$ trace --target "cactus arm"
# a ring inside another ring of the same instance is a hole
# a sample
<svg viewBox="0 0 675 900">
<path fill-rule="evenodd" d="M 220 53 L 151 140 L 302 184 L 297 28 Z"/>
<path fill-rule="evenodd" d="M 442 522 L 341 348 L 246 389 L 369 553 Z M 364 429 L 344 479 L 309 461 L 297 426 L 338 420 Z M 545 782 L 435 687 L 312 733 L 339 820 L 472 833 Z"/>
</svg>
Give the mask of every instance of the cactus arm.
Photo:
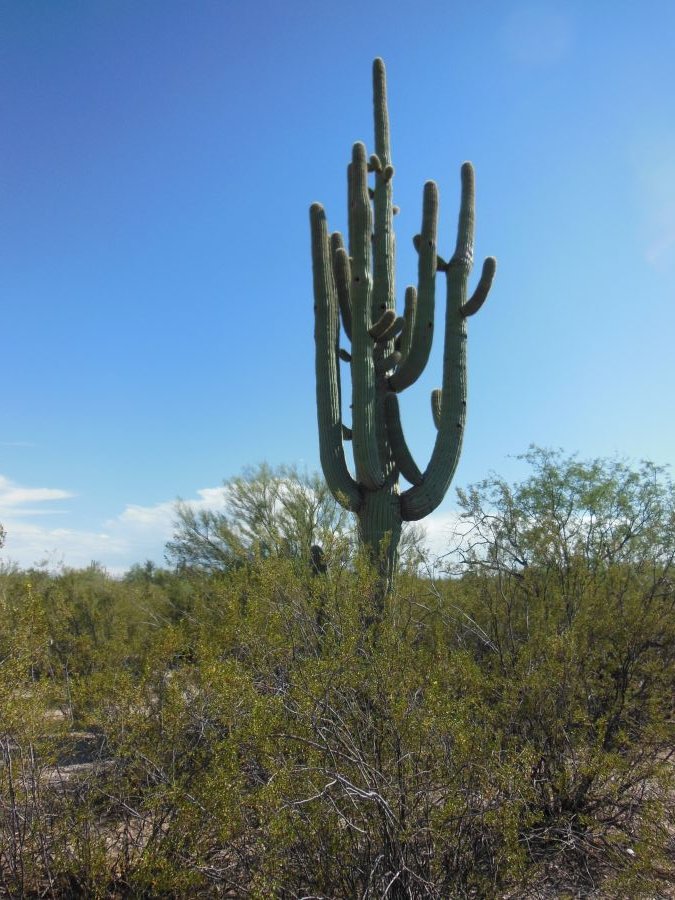
<svg viewBox="0 0 675 900">
<path fill-rule="evenodd" d="M 401 495 L 402 518 L 407 521 L 414 521 L 422 518 L 434 510 L 442 500 L 453 477 L 460 455 L 466 416 L 466 316 L 463 312 L 466 303 L 467 283 L 473 260 L 474 214 L 474 173 L 470 162 L 461 166 L 462 188 L 456 248 L 446 270 L 447 297 L 442 395 L 437 435 L 431 458 L 420 484 L 415 485 Z"/>
<path fill-rule="evenodd" d="M 419 249 L 417 301 L 409 350 L 402 363 L 391 378 L 389 384 L 391 391 L 400 392 L 415 382 L 422 372 L 428 360 L 433 338 L 436 266 L 437 262 L 436 244 L 438 209 L 438 191 L 434 182 L 428 181 L 424 188 L 422 227 Z"/>
<path fill-rule="evenodd" d="M 331 245 L 334 273 L 342 324 L 346 335 L 351 341 L 351 306 L 350 285 L 351 275 L 349 257 L 343 243 L 342 235 L 338 232 L 334 232 L 331 236 Z"/>
<path fill-rule="evenodd" d="M 415 462 L 405 440 L 401 424 L 398 398 L 395 393 L 391 392 L 387 394 L 385 407 L 388 435 L 394 460 L 402 475 L 413 485 L 421 483 L 423 476 Z"/>
<path fill-rule="evenodd" d="M 487 298 L 494 276 L 496 269 L 496 261 L 494 257 L 487 257 L 484 262 L 480 279 L 478 284 L 470 299 L 462 306 L 460 312 L 465 318 L 474 314 L 480 309 Z"/>
<path fill-rule="evenodd" d="M 406 359 L 410 350 L 414 326 L 416 312 L 417 296 L 416 288 L 412 286 L 406 287 L 404 305 L 404 327 L 399 339 L 400 343 L 397 347 L 402 352 L 402 362 Z"/>
<path fill-rule="evenodd" d="M 373 87 L 374 107 L 375 153 L 370 162 L 370 168 L 375 172 L 374 205 L 373 276 L 373 285 L 372 308 L 373 319 L 377 319 L 383 311 L 395 308 L 395 281 L 392 184 L 393 168 L 391 164 L 391 155 L 386 90 L 386 76 L 383 61 L 378 58 L 373 62 Z"/>
<path fill-rule="evenodd" d="M 317 412 L 321 462 L 326 481 L 335 498 L 350 511 L 357 512 L 362 504 L 361 491 L 347 469 L 343 448 L 338 355 L 339 326 L 337 294 L 334 279 L 325 213 L 320 204 L 313 204 L 310 210 L 312 245 L 315 321 Z"/>
<path fill-rule="evenodd" d="M 386 73 L 383 60 L 378 57 L 373 61 L 373 94 L 375 137 L 375 153 L 371 160 L 371 164 L 378 165 L 383 169 L 391 163 L 390 140 L 386 90 Z"/>
<path fill-rule="evenodd" d="M 397 317 L 393 310 L 388 310 L 387 313 L 393 313 L 393 317 L 389 316 L 386 325 L 375 339 L 377 343 L 386 343 L 395 338 L 402 332 L 405 326 L 405 320 L 401 317 Z M 400 349 L 397 346 L 396 350 Z"/>
<path fill-rule="evenodd" d="M 401 359 L 401 355 L 399 351 L 395 351 L 385 357 L 383 355 L 375 360 L 375 370 L 377 374 L 385 374 L 397 366 Z"/>
<path fill-rule="evenodd" d="M 368 193 L 366 149 L 362 143 L 356 143 L 353 148 L 351 171 L 352 177 L 352 242 L 351 283 L 352 318 L 352 353 L 351 374 L 352 378 L 353 438 L 352 442 L 357 476 L 357 481 L 367 489 L 376 490 L 384 484 L 384 475 L 377 442 L 375 374 L 373 354 L 373 340 L 369 333 L 371 326 L 372 283 L 370 262 L 372 223 L 372 209 Z"/>
<path fill-rule="evenodd" d="M 369 334 L 377 344 L 387 339 L 384 336 L 392 326 L 396 319 L 396 314 L 394 310 L 385 310 L 381 315 L 374 323 L 369 330 Z"/>
<path fill-rule="evenodd" d="M 473 167 L 470 162 L 464 162 L 461 168 L 461 191 L 460 208 L 455 251 L 448 265 L 462 270 L 467 278 L 473 263 L 474 225 L 475 221 L 475 179 Z"/>
<path fill-rule="evenodd" d="M 354 208 L 352 164 L 351 161 L 347 167 L 347 200 L 348 222 L 348 255 L 351 260 L 354 250 L 354 219 L 353 212 Z"/>
<path fill-rule="evenodd" d="M 385 343 L 397 336 L 403 330 L 405 323 L 402 317 L 397 317 L 394 310 L 386 310 L 370 329 L 369 333 L 376 343 Z"/>
</svg>

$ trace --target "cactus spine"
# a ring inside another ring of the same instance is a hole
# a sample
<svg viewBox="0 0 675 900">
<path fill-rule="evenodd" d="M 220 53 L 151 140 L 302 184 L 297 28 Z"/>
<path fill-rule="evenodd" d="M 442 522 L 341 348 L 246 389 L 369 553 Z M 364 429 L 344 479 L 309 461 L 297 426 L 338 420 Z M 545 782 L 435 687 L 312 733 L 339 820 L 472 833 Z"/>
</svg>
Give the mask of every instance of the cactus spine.
<svg viewBox="0 0 675 900">
<path fill-rule="evenodd" d="M 377 563 L 387 587 L 393 582 L 402 522 L 422 519 L 440 504 L 452 480 L 460 454 L 466 413 L 466 318 L 478 310 L 487 297 L 497 265 L 493 257 L 486 258 L 476 291 L 468 298 L 467 285 L 473 262 L 474 212 L 474 172 L 468 161 L 461 168 L 461 198 L 456 247 L 447 264 L 437 253 L 438 188 L 431 180 L 424 185 L 421 233 L 413 239 L 418 253 L 418 285 L 406 289 L 403 317 L 396 316 L 393 184 L 384 63 L 376 58 L 373 67 L 375 152 L 369 159 L 363 143 L 355 143 L 348 169 L 348 248 L 339 232 L 329 235 L 324 209 L 318 202 L 310 208 L 314 291 L 317 406 L 321 461 L 326 480 L 335 497 L 357 516 L 360 539 Z M 432 415 L 438 431 L 430 462 L 422 473 L 409 452 L 402 429 L 397 395 L 417 380 L 427 364 L 433 337 L 436 274 L 440 271 L 446 275 L 447 295 L 442 388 L 432 393 Z M 351 367 L 352 427 L 342 423 L 340 359 Z M 356 477 L 348 470 L 343 441 L 351 439 Z M 340 348 L 340 323 L 352 346 L 349 352 Z M 399 475 L 411 483 L 409 489 L 399 491 Z M 369 187 L 368 175 L 374 176 L 374 187 Z"/>
</svg>

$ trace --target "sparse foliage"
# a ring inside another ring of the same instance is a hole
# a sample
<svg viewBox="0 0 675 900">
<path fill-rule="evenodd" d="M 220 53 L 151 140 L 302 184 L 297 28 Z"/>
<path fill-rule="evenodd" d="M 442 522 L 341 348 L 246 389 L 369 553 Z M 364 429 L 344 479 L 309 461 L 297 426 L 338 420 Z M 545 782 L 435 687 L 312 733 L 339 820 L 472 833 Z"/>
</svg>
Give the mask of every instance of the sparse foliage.
<svg viewBox="0 0 675 900">
<path fill-rule="evenodd" d="M 208 572 L 221 572 L 234 568 L 255 557 L 282 557 L 310 562 L 312 545 L 320 545 L 329 558 L 336 546 L 348 536 L 346 513 L 333 497 L 321 477 L 299 472 L 295 467 L 283 466 L 272 468 L 264 463 L 224 482 L 223 490 L 224 510 L 199 509 L 181 501 L 176 508 L 175 535 L 167 547 L 167 557 L 181 569 L 196 569 Z"/>
</svg>

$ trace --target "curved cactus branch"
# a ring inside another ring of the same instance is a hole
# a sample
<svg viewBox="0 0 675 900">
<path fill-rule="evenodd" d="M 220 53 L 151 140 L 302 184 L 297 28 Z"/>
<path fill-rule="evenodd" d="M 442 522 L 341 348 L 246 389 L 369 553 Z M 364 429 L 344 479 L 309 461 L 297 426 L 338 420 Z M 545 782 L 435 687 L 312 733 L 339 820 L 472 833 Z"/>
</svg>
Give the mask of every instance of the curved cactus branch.
<svg viewBox="0 0 675 900">
<path fill-rule="evenodd" d="M 418 266 L 418 282 L 417 301 L 413 332 L 409 349 L 402 364 L 390 380 L 390 389 L 399 392 L 414 383 L 419 377 L 427 363 L 433 339 L 436 265 L 436 241 L 438 210 L 438 191 L 434 182 L 430 181 L 425 184 L 423 200 L 423 214 Z"/>
<path fill-rule="evenodd" d="M 398 397 L 395 393 L 391 392 L 386 395 L 386 416 L 389 440 L 395 461 L 402 475 L 413 485 L 421 483 L 422 479 L 422 474 L 417 466 L 407 445 L 401 425 Z"/>
<path fill-rule="evenodd" d="M 376 359 L 375 368 L 377 374 L 385 374 L 394 368 L 401 361 L 401 353 L 398 351 L 394 351 L 387 356 L 383 356 L 380 360 Z"/>
<path fill-rule="evenodd" d="M 369 330 L 370 336 L 377 342 L 381 342 L 384 336 L 390 329 L 396 319 L 396 314 L 394 310 L 385 310 Z"/>
<path fill-rule="evenodd" d="M 313 204 L 310 210 L 315 308 L 316 375 L 316 390 L 321 462 L 325 477 L 331 491 L 347 509 L 357 513 L 362 504 L 362 496 L 358 485 L 351 476 L 346 465 L 342 440 L 341 400 L 340 379 L 337 357 L 339 330 L 337 294 L 334 280 L 325 212 L 320 204 Z"/>
<path fill-rule="evenodd" d="M 474 292 L 471 297 L 461 308 L 461 313 L 465 318 L 475 314 L 480 309 L 487 298 L 494 276 L 496 269 L 496 261 L 494 257 L 487 257 L 484 262 L 479 282 Z"/>
<path fill-rule="evenodd" d="M 376 338 L 376 342 L 380 343 L 384 343 L 396 338 L 403 330 L 405 326 L 405 320 L 401 317 L 397 317 L 394 313 L 394 317 L 390 319 L 391 324 Z M 387 312 L 393 312 L 392 310 Z"/>
</svg>

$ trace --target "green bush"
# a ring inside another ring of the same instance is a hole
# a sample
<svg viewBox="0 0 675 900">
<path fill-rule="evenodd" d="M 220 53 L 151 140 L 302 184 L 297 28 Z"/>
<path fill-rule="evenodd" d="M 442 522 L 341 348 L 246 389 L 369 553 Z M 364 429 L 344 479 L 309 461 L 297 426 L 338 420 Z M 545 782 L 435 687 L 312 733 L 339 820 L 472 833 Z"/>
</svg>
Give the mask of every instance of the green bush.
<svg viewBox="0 0 675 900">
<path fill-rule="evenodd" d="M 10 896 L 163 897 L 465 897 L 584 896 L 596 889 L 608 897 L 655 897 L 673 872 L 673 693 L 675 670 L 672 563 L 675 546 L 673 487 L 655 467 L 579 461 L 532 450 L 532 476 L 517 486 L 492 478 L 461 495 L 467 526 L 454 576 L 435 582 L 404 573 L 381 621 L 368 625 L 378 578 L 361 559 L 337 558 L 324 576 L 279 555 L 251 558 L 227 574 L 178 574 L 137 567 L 119 582 L 98 571 L 0 574 L 0 743 L 0 889 Z"/>
</svg>

